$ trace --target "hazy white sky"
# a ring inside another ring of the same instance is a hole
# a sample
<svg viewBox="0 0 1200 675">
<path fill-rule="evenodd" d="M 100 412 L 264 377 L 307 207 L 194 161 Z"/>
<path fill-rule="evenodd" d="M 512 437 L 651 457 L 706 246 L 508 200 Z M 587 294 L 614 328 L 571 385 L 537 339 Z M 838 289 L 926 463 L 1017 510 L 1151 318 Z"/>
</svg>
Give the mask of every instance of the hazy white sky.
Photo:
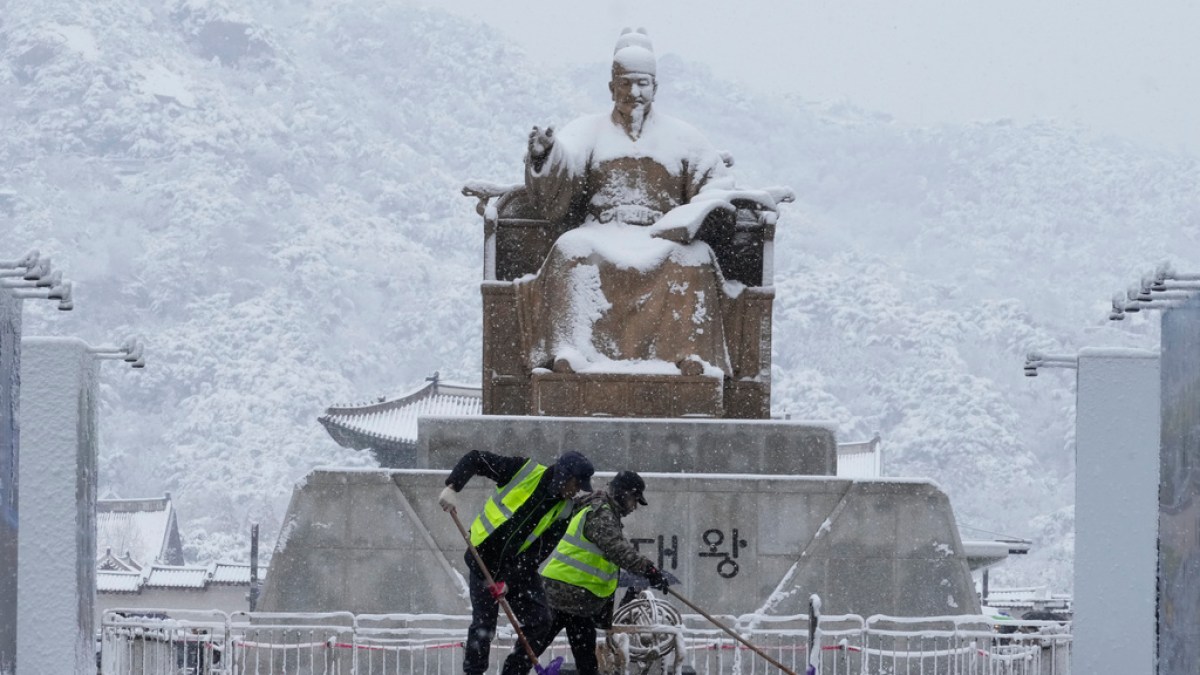
<svg viewBox="0 0 1200 675">
<path fill-rule="evenodd" d="M 640 0 L 532 0 L 516 3 L 487 0 L 443 0 L 429 3 L 493 25 L 539 60 L 579 63 L 606 59 L 622 26 L 646 26 L 660 55 L 668 52 L 708 64 L 717 74 L 758 87 L 790 90 L 817 101 L 844 100 L 918 124 L 1001 118 L 1052 118 L 1173 150 L 1181 147 L 1200 155 L 1200 0 L 724 0 Z"/>
</svg>

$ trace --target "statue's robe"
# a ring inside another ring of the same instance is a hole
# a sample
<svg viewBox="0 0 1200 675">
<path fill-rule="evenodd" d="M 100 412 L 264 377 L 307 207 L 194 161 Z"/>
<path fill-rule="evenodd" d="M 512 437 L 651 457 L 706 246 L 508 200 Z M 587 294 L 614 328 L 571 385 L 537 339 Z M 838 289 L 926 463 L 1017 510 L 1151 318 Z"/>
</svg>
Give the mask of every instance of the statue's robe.
<svg viewBox="0 0 1200 675">
<path fill-rule="evenodd" d="M 674 208 L 688 203 L 706 190 L 733 188 L 733 181 L 716 149 L 692 126 L 651 110 L 638 139 L 631 139 L 608 113 L 576 119 L 554 135 L 554 145 L 544 164 L 536 169 L 526 161 L 526 188 L 543 217 L 554 222 L 583 213 L 583 223 L 559 237 L 538 272 L 516 280 L 518 316 L 525 351 L 531 367 L 547 367 L 556 359 L 565 357 L 576 371 L 678 373 L 674 365 L 685 359 L 701 359 L 709 376 L 731 375 L 721 308 L 726 298 L 725 284 L 712 249 L 701 240 L 683 244 L 651 236 L 651 225 Z"/>
</svg>

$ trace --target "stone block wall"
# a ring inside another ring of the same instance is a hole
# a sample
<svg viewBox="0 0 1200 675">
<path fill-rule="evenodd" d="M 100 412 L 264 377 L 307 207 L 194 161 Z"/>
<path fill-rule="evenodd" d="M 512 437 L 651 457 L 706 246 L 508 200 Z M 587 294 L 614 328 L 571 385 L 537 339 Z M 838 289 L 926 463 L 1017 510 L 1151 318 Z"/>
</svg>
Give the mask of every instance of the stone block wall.
<svg viewBox="0 0 1200 675">
<path fill-rule="evenodd" d="M 547 463 L 564 450 L 577 450 L 590 457 L 598 470 L 623 470 L 666 472 L 696 471 L 698 466 L 708 473 L 804 475 L 837 475 L 837 443 L 833 431 L 826 426 L 779 420 L 749 420 L 574 418 L 484 416 L 475 418 L 423 417 L 418 420 L 418 452 L 412 468 L 450 469 L 463 453 L 479 448 L 502 454 L 529 456 Z"/>
<path fill-rule="evenodd" d="M 647 505 L 625 519 L 625 533 L 644 554 L 680 579 L 679 591 L 714 613 L 804 614 L 809 593 L 820 593 L 827 613 L 890 614 L 920 616 L 979 613 L 979 606 L 948 499 L 933 483 L 913 480 L 852 481 L 825 477 L 645 473 Z M 469 612 L 463 582 L 465 545 L 451 520 L 435 503 L 447 472 L 430 470 L 316 470 L 296 487 L 259 608 L 265 611 L 427 612 L 461 614 Z M 467 526 L 495 485 L 477 477 L 463 490 L 463 524 Z M 599 490 L 613 474 L 604 471 L 593 480 Z"/>
</svg>

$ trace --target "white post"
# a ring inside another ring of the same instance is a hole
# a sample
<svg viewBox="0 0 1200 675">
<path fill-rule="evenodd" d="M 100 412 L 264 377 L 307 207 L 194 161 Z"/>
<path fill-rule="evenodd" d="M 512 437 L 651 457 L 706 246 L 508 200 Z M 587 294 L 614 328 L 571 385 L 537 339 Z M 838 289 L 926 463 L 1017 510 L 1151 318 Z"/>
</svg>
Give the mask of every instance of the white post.
<svg viewBox="0 0 1200 675">
<path fill-rule="evenodd" d="M 43 675 L 96 673 L 93 630 L 95 594 L 97 446 L 97 359 L 86 343 L 78 339 L 34 337 L 22 340 L 21 438 L 20 491 L 19 504 L 22 520 L 19 539 L 17 651 L 21 672 Z"/>
<path fill-rule="evenodd" d="M 1074 637 L 1072 673 L 1154 673 L 1156 657 L 1156 594 L 1160 424 L 1160 361 L 1158 355 L 1148 351 L 1083 349 L 1079 352 L 1077 373 Z"/>
<path fill-rule="evenodd" d="M 0 259 L 0 675 L 15 675 L 18 646 L 19 618 L 19 537 L 20 479 L 21 319 L 23 299 L 39 298 L 57 300 L 59 311 L 70 311 L 73 307 L 71 282 L 64 281 L 60 272 L 54 272 L 49 258 L 44 258 L 36 251 L 31 251 L 17 260 Z"/>
<path fill-rule="evenodd" d="M 1162 485 L 1159 494 L 1159 551 L 1158 674 L 1163 675 L 1194 675 L 1200 671 L 1200 293 L 1194 293 L 1184 302 L 1164 312 L 1162 319 L 1162 415 L 1161 458 Z M 1200 285 L 1200 274 L 1175 274 L 1174 278 Z"/>
<path fill-rule="evenodd" d="M 20 386 L 19 367 L 20 363 L 21 301 L 0 288 L 0 675 L 13 675 L 15 668 L 17 621 L 16 606 L 17 602 L 18 508 L 18 418 Z"/>
</svg>

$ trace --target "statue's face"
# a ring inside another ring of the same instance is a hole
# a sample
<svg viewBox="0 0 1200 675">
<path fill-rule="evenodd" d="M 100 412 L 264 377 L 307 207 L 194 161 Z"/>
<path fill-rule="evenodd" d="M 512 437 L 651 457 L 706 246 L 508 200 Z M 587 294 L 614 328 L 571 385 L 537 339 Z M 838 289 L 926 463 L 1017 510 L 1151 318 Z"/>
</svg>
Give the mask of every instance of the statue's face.
<svg viewBox="0 0 1200 675">
<path fill-rule="evenodd" d="M 642 73 L 627 73 L 614 76 L 609 86 L 616 109 L 626 116 L 639 109 L 644 109 L 652 103 L 655 97 L 657 86 L 654 76 Z"/>
</svg>

